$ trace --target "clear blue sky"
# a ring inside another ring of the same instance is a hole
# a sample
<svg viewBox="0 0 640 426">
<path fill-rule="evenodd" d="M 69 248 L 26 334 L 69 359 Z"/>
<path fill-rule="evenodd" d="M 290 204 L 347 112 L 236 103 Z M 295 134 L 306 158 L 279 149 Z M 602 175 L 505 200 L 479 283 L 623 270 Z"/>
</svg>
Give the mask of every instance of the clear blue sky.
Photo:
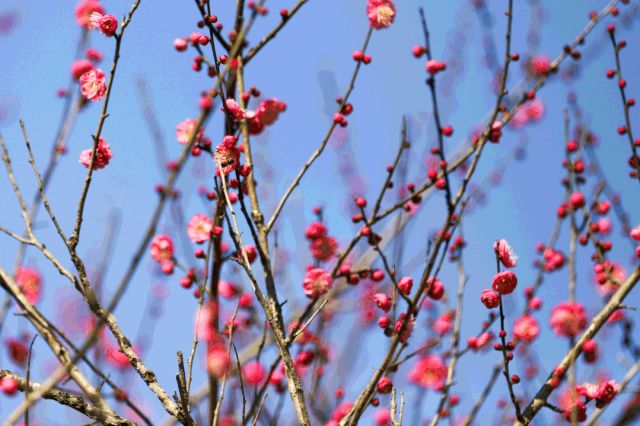
<svg viewBox="0 0 640 426">
<path fill-rule="evenodd" d="M 483 27 L 470 0 L 420 2 L 407 0 L 397 3 L 398 16 L 390 29 L 374 32 L 368 50 L 373 62 L 361 69 L 350 101 L 354 107 L 347 130 L 348 144 L 341 148 L 335 140 L 309 171 L 278 224 L 281 261 L 286 270 L 280 282 L 282 297 L 301 296 L 301 277 L 310 258 L 302 235 L 314 205 L 325 205 L 329 230 L 344 245 L 356 231 L 345 204 L 353 194 L 376 197 L 399 141 L 402 115 L 411 116 L 412 153 L 406 179 L 417 182 L 424 173 L 425 156 L 436 141 L 430 95 L 426 84 L 425 59 L 411 56 L 412 46 L 424 43 L 417 7 L 425 7 L 434 57 L 449 64 L 437 83 L 442 121 L 454 127 L 454 135 L 446 141 L 448 153 L 463 145 L 474 126 L 482 122 L 496 102 L 491 83 L 493 72 L 483 61 L 485 38 L 492 33 L 500 59 L 503 55 L 506 1 L 489 1 L 491 27 Z M 630 43 L 620 54 L 629 95 L 638 97 L 638 0 L 628 5 L 619 7 L 627 19 L 608 17 L 587 37 L 581 62 L 566 61 L 561 67 L 580 66 L 576 79 L 551 78 L 538 94 L 545 104 L 544 121 L 517 132 L 507 128 L 499 144 L 486 147 L 473 180 L 489 190 L 487 206 L 475 209 L 465 220 L 465 266 L 470 277 L 464 304 L 462 342 L 475 333 L 488 312 L 479 303 L 481 289 L 488 288 L 495 269 L 491 244 L 498 238 L 507 238 L 521 258 L 516 269 L 521 287 L 510 298 L 510 325 L 524 305 L 521 289 L 533 281 L 534 243 L 549 239 L 564 191 L 559 182 L 566 171 L 560 166 L 564 155 L 563 109 L 569 92 L 575 90 L 587 121 L 600 138 L 598 156 L 611 186 L 621 191 L 623 204 L 634 226 L 638 224 L 638 186 L 628 178 L 629 143 L 615 131 L 624 122 L 617 84 L 604 75 L 615 63 L 605 26 L 615 22 L 619 35 Z M 125 34 L 103 136 L 115 155 L 108 166 L 94 174 L 79 249 L 90 269 L 97 268 L 112 215 L 119 218 L 113 256 L 103 283 L 106 300 L 116 288 L 146 228 L 157 199 L 153 187 L 167 175 L 158 165 L 137 90 L 143 79 L 155 107 L 161 138 L 165 138 L 169 158 L 176 158 L 182 146 L 175 141 L 175 126 L 186 118 L 197 117 L 199 92 L 213 84 L 210 78 L 191 69 L 194 52 L 176 53 L 171 42 L 196 30 L 198 12 L 193 2 L 152 2 L 143 0 Z M 345 93 L 353 70 L 352 51 L 362 47 L 368 28 L 365 1 L 310 0 L 246 69 L 247 85 L 257 87 L 263 95 L 287 102 L 287 111 L 254 142 L 262 202 L 268 217 L 288 184 L 324 137 L 337 104 L 329 100 Z M 16 118 L 24 120 L 40 171 L 45 167 L 64 103 L 54 93 L 67 85 L 79 29 L 73 17 L 74 1 L 0 3 L 0 17 L 13 16 L 16 23 L 1 27 L 0 129 L 7 143 L 18 183 L 27 201 L 37 188 Z M 175 389 L 175 351 L 189 352 L 196 299 L 178 285 L 179 273 L 166 280 L 170 296 L 163 301 L 163 316 L 156 321 L 142 318 L 152 284 L 165 279 L 147 255 L 115 313 L 125 334 L 133 339 L 138 334 L 153 338 L 153 346 L 143 359 L 170 393 Z M 554 58 L 587 24 L 589 11 L 604 8 L 604 0 L 527 2 L 515 0 L 512 51 L 522 54 L 542 52 Z M 48 197 L 63 229 L 71 231 L 86 169 L 77 162 L 81 151 L 90 147 L 102 104 L 92 104 L 82 112 L 68 142 L 68 151 L 55 173 Z M 546 321 L 554 304 L 567 299 L 567 269 L 547 276 L 540 294 L 544 306 L 536 315 L 542 329 L 534 351 L 547 372 L 562 358 L 569 343 L 554 337 Z M 439 195 L 426 201 L 420 214 L 412 219 L 404 248 L 405 274 L 417 280 L 421 273 L 425 238 L 442 224 L 443 201 Z M 469 411 L 499 357 L 492 352 L 466 355 L 458 365 L 455 392 L 463 397 L 456 414 Z M 329 389 L 344 385 L 346 401 L 355 398 L 382 357 L 379 349 L 387 344 L 374 326 L 356 354 L 360 360 L 352 365 L 348 379 L 328 377 Z M 44 315 L 59 321 L 74 290 L 40 254 L 29 248 L 25 263 L 38 268 L 45 277 L 44 299 L 38 304 Z M 177 184 L 184 196 L 178 201 L 187 219 L 206 210 L 194 189 L 200 184 L 212 185 L 212 162 L 202 157 L 188 163 Z M 597 370 L 606 369 L 619 382 L 625 370 L 616 360 L 620 329 L 608 329 L 599 342 L 612 346 L 594 369 L 579 361 L 579 379 L 593 379 Z M 0 170 L 0 225 L 18 233 L 24 226 L 3 166 Z M 578 250 L 578 300 L 589 306 L 602 306 L 593 286 L 589 248 Z M 113 370 L 114 381 L 131 386 L 131 394 L 146 401 L 151 418 L 158 422 L 166 416 L 153 395 L 131 371 L 123 377 Z M 49 402 L 39 402 L 34 412 L 35 424 L 74 424 L 86 420 Z M 264 4 L 271 9 L 266 17 L 259 17 L 247 38 L 252 46 L 280 21 L 279 8 L 292 8 L 292 0 Z M 37 236 L 70 268 L 71 262 L 46 214 L 39 212 Z M 621 226 L 612 214 L 612 258 L 631 270 L 632 247 L 620 236 Z M 35 344 L 33 380 L 44 380 L 53 355 L 41 339 Z M 100 68 L 109 70 L 115 42 L 95 32 L 90 35 L 90 45 L 105 52 Z M 353 314 L 338 315 L 332 352 L 340 355 Z M 17 244 L 4 234 L 0 238 L 0 263 L 5 270 L 12 270 Z M 498 382 L 477 423 L 490 425 L 497 396 L 507 396 L 505 382 Z M 2 330 L 2 341 L 30 326 L 12 311 Z M 441 274 L 448 295 L 457 290 L 457 269 L 446 261 Z M 233 22 L 235 3 L 228 2 L 215 11 L 227 34 Z M 405 390 L 411 408 L 418 394 L 405 381 L 408 366 L 398 374 L 395 384 Z M 106 11 L 120 17 L 130 9 L 130 1 L 104 1 Z M 207 125 L 206 133 L 215 144 L 221 141 L 222 127 L 218 116 Z M 523 60 L 513 65 L 507 87 L 512 91 L 524 75 Z M 157 228 L 179 238 L 169 208 Z M 486 180 L 495 165 L 507 165 L 500 185 L 493 187 Z M 422 418 L 431 417 L 438 396 L 430 392 L 423 401 Z M 194 265 L 193 246 L 178 242 L 177 256 Z M 513 148 L 526 141 L 526 160 L 512 164 Z M 426 314 L 416 324 L 415 348 L 424 341 Z M 1 419 L 19 400 L 0 397 Z M 557 247 L 568 253 L 568 229 L 565 225 Z M 249 288 L 249 283 L 228 268 L 222 274 Z M 206 380 L 199 361 L 193 383 L 196 388 Z M 556 416 L 545 412 L 535 424 L 547 424 Z M 525 386 L 530 397 L 539 389 L 539 380 Z M 358 301 L 357 291 L 350 292 L 344 305 Z M 639 305 L 637 291 L 628 298 L 628 305 Z M 0 366 L 14 368 L 0 351 Z M 240 346 L 247 345 L 252 336 L 239 337 Z M 285 406 L 286 420 L 293 419 L 289 403 Z M 522 362 L 516 361 L 514 369 L 523 376 Z M 637 112 L 632 109 L 632 123 L 637 123 Z M 349 165 L 358 167 L 340 175 Z M 590 175 L 587 188 L 596 182 Z M 200 345 L 197 360 L 204 356 Z"/>
</svg>

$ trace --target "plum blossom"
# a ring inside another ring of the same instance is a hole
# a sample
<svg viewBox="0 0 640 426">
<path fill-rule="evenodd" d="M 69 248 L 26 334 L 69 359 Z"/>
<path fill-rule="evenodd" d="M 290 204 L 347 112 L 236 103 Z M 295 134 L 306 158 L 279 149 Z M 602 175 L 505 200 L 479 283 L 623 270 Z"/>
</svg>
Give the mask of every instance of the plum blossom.
<svg viewBox="0 0 640 426">
<path fill-rule="evenodd" d="M 509 271 L 504 271 L 495 275 L 492 282 L 492 288 L 500 294 L 504 295 L 509 294 L 513 292 L 517 285 L 517 277 L 513 272 Z"/>
<path fill-rule="evenodd" d="M 87 59 L 81 59 L 74 62 L 71 67 L 71 71 L 72 75 L 75 80 L 80 80 L 80 77 L 85 73 L 95 68 L 93 62 Z"/>
<path fill-rule="evenodd" d="M 501 129 L 502 125 L 503 124 L 499 121 L 494 121 L 494 122 L 491 129 L 490 136 L 490 141 L 493 143 L 498 143 L 502 135 L 503 134 Z M 502 240 L 500 241 L 505 241 L 506 243 L 506 240 Z"/>
<path fill-rule="evenodd" d="M 497 250 L 500 259 L 503 265 L 507 268 L 511 268 L 516 266 L 516 262 L 519 257 L 515 255 L 511 246 L 505 239 L 500 239 L 499 241 L 495 242 L 493 246 L 494 250 Z"/>
<path fill-rule="evenodd" d="M 153 259 L 157 262 L 162 264 L 163 263 L 170 262 L 173 257 L 173 251 L 174 249 L 172 241 L 169 236 L 163 234 L 159 234 L 154 237 L 150 245 L 150 252 Z"/>
<path fill-rule="evenodd" d="M 0 389 L 6 394 L 10 396 L 15 394 L 17 392 L 18 388 L 18 384 L 16 380 L 11 377 L 7 376 L 6 376 L 1 379 L 0 380 Z"/>
<path fill-rule="evenodd" d="M 35 305 L 39 300 L 41 293 L 41 280 L 39 272 L 36 269 L 28 267 L 19 267 L 16 273 L 15 280 L 17 284 L 22 290 L 26 298 L 30 304 Z"/>
<path fill-rule="evenodd" d="M 447 369 L 444 363 L 440 357 L 432 355 L 427 355 L 427 356 L 419 360 L 412 369 L 409 374 L 409 381 L 422 387 L 427 388 L 433 388 L 444 380 L 447 373 Z"/>
<path fill-rule="evenodd" d="M 265 369 L 259 362 L 253 361 L 245 364 L 242 368 L 242 374 L 245 382 L 252 386 L 256 386 L 260 384 L 264 380 L 265 376 Z"/>
<path fill-rule="evenodd" d="M 400 338 L 401 343 L 405 343 L 411 336 L 413 330 L 414 324 L 414 318 L 412 314 L 406 327 L 402 334 Z M 394 333 L 399 334 L 403 323 L 406 317 L 406 312 L 403 312 L 400 316 L 394 327 Z"/>
<path fill-rule="evenodd" d="M 396 9 L 393 0 L 370 0 L 367 9 L 367 14 L 371 27 L 378 29 L 388 28 L 393 23 L 396 13 Z"/>
<path fill-rule="evenodd" d="M 197 121 L 193 119 L 186 119 L 177 125 L 176 130 L 176 138 L 179 143 L 184 144 L 188 143 L 189 140 L 196 127 Z M 198 144 L 201 140 L 204 134 L 204 130 L 201 126 L 196 137 L 195 144 Z"/>
<path fill-rule="evenodd" d="M 187 233 L 190 239 L 195 243 L 200 244 L 209 239 L 211 234 L 213 222 L 207 215 L 203 214 L 195 214 L 188 224 Z"/>
<path fill-rule="evenodd" d="M 97 68 L 93 68 L 93 69 L 85 73 L 80 77 L 79 81 L 81 85 L 81 91 L 83 96 L 88 99 L 94 101 L 99 101 L 103 96 L 106 90 L 106 86 L 105 84 L 106 78 L 104 72 Z"/>
<path fill-rule="evenodd" d="M 96 157 L 93 165 L 93 169 L 95 170 L 104 168 L 109 162 L 113 155 L 109 145 L 106 143 L 102 137 L 100 137 L 96 151 Z M 79 162 L 87 168 L 90 166 L 92 153 L 93 149 L 88 149 L 81 152 Z"/>
<path fill-rule="evenodd" d="M 214 153 L 214 160 L 216 164 L 216 174 L 220 177 L 220 167 L 222 167 L 222 173 L 226 175 L 227 174 L 237 169 L 239 165 L 240 157 L 240 151 L 234 146 L 229 147 L 228 144 L 222 143 L 216 146 L 216 150 Z"/>
<path fill-rule="evenodd" d="M 314 222 L 306 227 L 305 234 L 306 238 L 312 241 L 325 237 L 327 228 L 322 222 Z"/>
<path fill-rule="evenodd" d="M 316 268 L 306 272 L 303 282 L 304 293 L 310 298 L 316 298 L 328 292 L 333 287 L 333 280 L 328 272 L 320 268 Z"/>
<path fill-rule="evenodd" d="M 489 309 L 492 309 L 499 306 L 500 302 L 498 294 L 494 291 L 489 289 L 486 289 L 482 291 L 481 299 L 482 303 Z"/>
<path fill-rule="evenodd" d="M 390 412 L 388 408 L 380 408 L 374 415 L 374 419 L 375 423 L 379 426 L 383 426 L 390 425 L 392 424 L 391 420 L 391 416 Z"/>
<path fill-rule="evenodd" d="M 227 352 L 223 346 L 214 345 L 207 350 L 206 360 L 207 370 L 209 373 L 217 378 L 221 378 L 225 376 L 229 371 L 231 367 L 231 360 Z"/>
<path fill-rule="evenodd" d="M 587 324 L 587 317 L 583 307 L 580 303 L 574 302 L 562 302 L 553 309 L 551 314 L 550 323 L 556 334 L 567 337 L 574 337 L 586 328 Z"/>
<path fill-rule="evenodd" d="M 311 248 L 311 255 L 316 259 L 323 261 L 325 261 L 333 257 L 337 251 L 338 247 L 336 240 L 332 236 L 327 236 L 322 238 L 317 239 L 312 243 Z"/>
<path fill-rule="evenodd" d="M 112 37 L 116 30 L 118 25 L 117 20 L 113 15 L 104 15 L 101 13 L 96 11 L 91 14 L 90 20 L 93 27 L 99 30 L 103 33 L 108 37 Z"/>
<path fill-rule="evenodd" d="M 577 401 L 569 406 L 566 410 L 564 415 L 566 420 L 571 423 L 574 410 L 574 407 L 576 407 L 575 411 L 576 413 L 576 418 L 577 422 L 583 422 L 587 420 L 586 411 L 586 406 L 581 401 Z"/>
<path fill-rule="evenodd" d="M 26 364 L 28 353 L 28 349 L 26 345 L 22 341 L 15 339 L 8 339 L 7 342 L 8 350 L 11 356 L 11 358 L 15 363 L 21 367 L 24 367 Z"/>
<path fill-rule="evenodd" d="M 434 300 L 439 300 L 443 297 L 444 293 L 444 288 L 443 284 L 440 280 L 436 278 L 434 282 L 434 277 L 429 277 L 426 282 L 427 286 L 425 290 L 429 288 L 428 296 Z"/>
<path fill-rule="evenodd" d="M 81 0 L 77 5 L 75 11 L 76 20 L 79 25 L 85 28 L 90 29 L 92 25 L 91 17 L 94 12 L 97 12 L 101 14 L 104 13 L 104 9 L 98 0 Z"/>
<path fill-rule="evenodd" d="M 539 327 L 537 322 L 534 317 L 528 315 L 524 315 L 515 322 L 513 328 L 513 334 L 515 339 L 520 340 L 526 343 L 530 343 L 538 336 L 539 332 Z"/>
<path fill-rule="evenodd" d="M 434 323 L 433 327 L 435 331 L 441 334 L 446 334 L 450 330 L 452 326 L 452 322 L 454 315 L 456 314 L 452 311 L 441 314 L 438 318 Z"/>
<path fill-rule="evenodd" d="M 386 313 L 390 311 L 392 304 L 390 299 L 386 294 L 382 293 L 379 293 L 374 295 L 374 300 L 377 306 Z"/>
<path fill-rule="evenodd" d="M 477 337 L 472 337 L 468 339 L 468 344 L 473 351 L 476 352 L 480 350 L 488 349 L 492 340 L 495 336 L 490 332 L 486 332 Z"/>
<path fill-rule="evenodd" d="M 227 109 L 231 115 L 232 115 L 235 120 L 241 120 L 245 118 L 245 112 L 235 100 L 231 99 L 227 99 L 225 102 Z M 222 111 L 225 112 L 224 108 Z"/>
<path fill-rule="evenodd" d="M 277 119 L 279 114 L 283 110 L 281 106 L 282 105 L 277 99 L 273 98 L 268 100 L 263 101 L 259 106 L 256 112 L 256 116 L 262 124 L 266 125 L 270 125 L 274 123 Z"/>
</svg>

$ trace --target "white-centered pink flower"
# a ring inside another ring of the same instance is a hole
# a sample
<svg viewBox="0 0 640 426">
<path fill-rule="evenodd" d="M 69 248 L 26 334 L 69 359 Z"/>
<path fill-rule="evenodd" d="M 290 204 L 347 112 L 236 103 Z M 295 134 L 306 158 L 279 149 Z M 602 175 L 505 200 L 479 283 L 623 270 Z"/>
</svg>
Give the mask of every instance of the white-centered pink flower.
<svg viewBox="0 0 640 426">
<path fill-rule="evenodd" d="M 102 15 L 104 13 L 104 9 L 98 0 L 81 0 L 77 5 L 75 11 L 76 20 L 79 25 L 85 28 L 90 29 L 92 28 L 92 23 L 91 18 L 93 13 L 97 12 Z"/>
<path fill-rule="evenodd" d="M 195 214 L 188 224 L 187 233 L 190 239 L 195 243 L 200 244 L 209 239 L 211 234 L 213 222 L 207 215 L 203 214 Z"/>
<path fill-rule="evenodd" d="M 388 28 L 393 23 L 396 13 L 396 9 L 393 0 L 370 0 L 367 9 L 367 16 L 370 22 L 371 27 L 378 29 Z"/>
<path fill-rule="evenodd" d="M 81 91 L 83 96 L 88 99 L 93 101 L 97 101 L 101 100 L 106 90 L 106 87 L 105 83 L 106 79 L 104 72 L 97 68 L 93 68 L 93 69 L 85 73 L 80 77 L 79 81 L 81 85 Z"/>
</svg>

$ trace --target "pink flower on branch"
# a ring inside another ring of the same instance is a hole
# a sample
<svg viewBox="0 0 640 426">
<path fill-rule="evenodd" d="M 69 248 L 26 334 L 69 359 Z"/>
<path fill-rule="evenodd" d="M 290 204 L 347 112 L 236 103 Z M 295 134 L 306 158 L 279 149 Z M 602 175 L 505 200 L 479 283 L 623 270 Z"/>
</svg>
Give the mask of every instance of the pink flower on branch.
<svg viewBox="0 0 640 426">
<path fill-rule="evenodd" d="M 91 28 L 93 24 L 91 20 L 92 15 L 95 11 L 102 15 L 104 13 L 104 9 L 98 0 L 81 0 L 77 5 L 75 11 L 76 20 L 79 25 L 87 29 Z"/>
<path fill-rule="evenodd" d="M 494 250 L 497 250 L 499 258 L 502 263 L 506 268 L 510 268 L 515 267 L 518 256 L 514 254 L 513 250 L 510 244 L 505 239 L 501 239 L 493 245 Z"/>
<path fill-rule="evenodd" d="M 328 272 L 318 267 L 307 272 L 303 281 L 303 286 L 305 294 L 310 298 L 316 298 L 328 292 L 333 287 L 333 280 Z"/>
<path fill-rule="evenodd" d="M 81 85 L 81 91 L 83 96 L 88 99 L 93 101 L 97 101 L 101 100 L 106 90 L 106 86 L 105 84 L 106 78 L 104 72 L 97 68 L 93 68 L 93 69 L 83 74 L 82 75 L 79 80 Z"/>
<path fill-rule="evenodd" d="M 550 321 L 552 327 L 557 335 L 568 337 L 575 337 L 587 327 L 587 317 L 583 307 L 580 303 L 572 302 L 563 302 L 556 306 L 552 311 Z"/>
<path fill-rule="evenodd" d="M 151 242 L 150 248 L 150 252 L 153 259 L 157 262 L 162 264 L 171 261 L 173 257 L 173 243 L 169 236 L 164 234 L 160 234 L 155 236 Z"/>
<path fill-rule="evenodd" d="M 370 0 L 367 9 L 367 15 L 371 27 L 378 29 L 388 28 L 393 23 L 396 13 L 396 9 L 393 0 Z"/>
<path fill-rule="evenodd" d="M 191 138 L 196 126 L 197 121 L 193 119 L 187 119 L 179 123 L 176 127 L 176 138 L 179 143 L 184 144 L 188 143 L 189 139 Z M 196 136 L 194 143 L 199 144 L 204 134 L 204 130 L 201 126 Z"/>
<path fill-rule="evenodd" d="M 100 137 L 96 151 L 96 157 L 93 165 L 93 169 L 95 170 L 104 168 L 109 162 L 113 155 L 109 145 L 106 143 L 102 137 Z M 79 162 L 87 168 L 89 168 L 91 160 L 93 149 L 88 149 L 81 152 Z"/>
<path fill-rule="evenodd" d="M 195 214 L 188 224 L 187 231 L 188 236 L 193 242 L 198 244 L 202 243 L 206 241 L 210 238 L 212 229 L 213 222 L 207 215 L 203 214 Z"/>
</svg>

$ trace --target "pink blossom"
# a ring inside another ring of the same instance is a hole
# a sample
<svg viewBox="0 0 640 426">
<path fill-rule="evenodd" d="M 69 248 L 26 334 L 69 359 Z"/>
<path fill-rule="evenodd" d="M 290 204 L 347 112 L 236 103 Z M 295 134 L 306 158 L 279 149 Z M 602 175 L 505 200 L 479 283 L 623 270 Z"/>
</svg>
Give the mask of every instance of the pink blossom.
<svg viewBox="0 0 640 426">
<path fill-rule="evenodd" d="M 183 38 L 176 38 L 173 43 L 173 44 L 177 51 L 181 52 L 186 50 L 188 46 L 187 40 Z"/>
<path fill-rule="evenodd" d="M 393 0 L 368 0 L 369 2 L 367 9 L 367 14 L 371 27 L 377 29 L 388 28 L 393 23 L 396 13 L 396 9 Z"/>
<path fill-rule="evenodd" d="M 328 292 L 333 287 L 333 280 L 328 272 L 320 268 L 316 268 L 306 272 L 303 282 L 303 287 L 306 295 L 311 298 L 316 298 Z"/>
<path fill-rule="evenodd" d="M 35 305 L 39 300 L 41 293 L 41 280 L 39 272 L 36 269 L 28 267 L 19 267 L 16 273 L 15 279 L 16 283 L 22 290 L 27 300 L 31 305 Z"/>
<path fill-rule="evenodd" d="M 264 129 L 265 125 L 260 119 L 256 112 L 248 110 L 245 113 L 245 117 L 248 122 L 248 129 L 250 135 L 257 135 L 261 133 Z"/>
<path fill-rule="evenodd" d="M 506 268 L 510 268 L 515 267 L 518 256 L 514 254 L 513 250 L 509 243 L 505 239 L 501 239 L 493 245 L 494 250 L 498 249 L 498 254 L 502 263 Z"/>
<path fill-rule="evenodd" d="M 598 394 L 596 400 L 596 408 L 603 408 L 607 404 L 612 401 L 617 394 L 619 387 L 615 380 L 601 382 L 598 388 Z"/>
<path fill-rule="evenodd" d="M 388 408 L 382 408 L 375 412 L 374 416 L 374 420 L 377 426 L 386 426 L 391 425 L 391 416 L 390 412 Z"/>
<path fill-rule="evenodd" d="M 193 119 L 186 119 L 177 125 L 176 130 L 176 137 L 178 142 L 182 144 L 188 143 L 190 138 L 195 130 L 196 125 L 197 121 Z M 204 134 L 204 130 L 201 126 L 195 139 L 194 144 L 199 144 Z"/>
<path fill-rule="evenodd" d="M 204 214 L 195 214 L 188 224 L 187 233 L 190 239 L 194 242 L 200 244 L 209 239 L 211 234 L 212 228 L 212 221 L 209 217 Z"/>
<path fill-rule="evenodd" d="M 227 299 L 231 299 L 235 298 L 238 293 L 238 290 L 234 284 L 223 280 L 218 281 L 218 294 L 223 297 Z"/>
<path fill-rule="evenodd" d="M 208 349 L 206 359 L 207 367 L 207 371 L 212 375 L 217 378 L 221 378 L 225 376 L 230 371 L 231 365 L 231 360 L 226 350 L 222 347 L 216 345 Z"/>
<path fill-rule="evenodd" d="M 75 14 L 77 22 L 81 26 L 90 30 L 91 26 L 91 17 L 93 12 L 104 13 L 102 6 L 98 0 L 81 0 L 77 5 L 75 10 Z"/>
<path fill-rule="evenodd" d="M 607 235 L 611 230 L 611 228 L 612 224 L 610 219 L 608 218 L 600 218 L 596 223 L 598 226 L 598 232 L 602 235 Z"/>
<path fill-rule="evenodd" d="M 577 335 L 587 327 L 587 317 L 583 307 L 580 303 L 572 302 L 563 302 L 558 305 L 552 310 L 550 323 L 556 334 L 568 337 L 573 337 Z"/>
<path fill-rule="evenodd" d="M 414 318 L 412 314 L 406 327 L 400 338 L 401 343 L 405 343 L 411 336 L 413 330 L 414 324 Z M 400 332 L 403 323 L 406 317 L 406 312 L 403 312 L 400 316 L 394 327 L 394 333 L 398 334 Z"/>
<path fill-rule="evenodd" d="M 599 394 L 599 385 L 591 383 L 584 383 L 581 385 L 576 385 L 576 391 L 579 395 L 584 396 L 588 398 L 593 399 L 597 398 Z"/>
<path fill-rule="evenodd" d="M 543 54 L 538 54 L 532 58 L 531 63 L 531 68 L 534 75 L 539 76 L 545 74 L 549 72 L 551 63 L 551 59 L 547 55 Z"/>
<path fill-rule="evenodd" d="M 444 293 L 444 287 L 442 282 L 436 278 L 434 282 L 434 277 L 429 277 L 426 282 L 427 285 L 425 289 L 429 289 L 428 296 L 434 300 L 439 300 L 443 297 Z"/>
<path fill-rule="evenodd" d="M 494 121 L 494 122 L 491 129 L 490 136 L 490 141 L 493 143 L 498 143 L 502 135 L 503 134 L 501 129 L 502 125 L 503 124 L 499 121 Z M 502 240 L 500 241 L 505 241 L 506 243 L 506 240 Z"/>
<path fill-rule="evenodd" d="M 257 252 L 255 246 L 246 244 L 244 247 L 244 250 L 247 255 L 247 259 L 251 265 L 254 262 L 257 257 Z M 240 253 L 238 253 L 238 258 L 243 258 L 243 255 Z"/>
<path fill-rule="evenodd" d="M 386 377 L 382 377 L 379 381 L 377 385 L 377 391 L 381 394 L 387 394 L 391 392 L 393 387 L 393 383 L 390 379 Z"/>
<path fill-rule="evenodd" d="M 440 70 L 440 62 L 434 59 L 432 59 L 427 61 L 426 65 L 426 69 L 429 74 L 433 75 L 437 74 Z"/>
<path fill-rule="evenodd" d="M 80 77 L 85 73 L 95 68 L 93 62 L 87 59 L 81 59 L 74 62 L 71 67 L 71 71 L 72 75 L 75 80 L 80 80 Z"/>
<path fill-rule="evenodd" d="M 88 47 L 85 52 L 86 56 L 89 58 L 94 60 L 98 62 L 101 61 L 103 55 L 101 51 L 97 49 L 89 47 Z"/>
<path fill-rule="evenodd" d="M 387 295 L 383 293 L 379 293 L 374 295 L 374 300 L 377 306 L 387 314 L 390 310 L 392 305 L 391 301 Z"/>
<path fill-rule="evenodd" d="M 522 128 L 526 124 L 528 120 L 528 116 L 527 112 L 525 108 L 519 108 L 515 113 L 512 117 L 512 118 L 509 122 L 510 127 L 516 130 L 518 130 Z"/>
<path fill-rule="evenodd" d="M 577 422 L 583 422 L 587 420 L 586 411 L 586 406 L 580 400 L 569 406 L 566 410 L 564 415 L 567 422 L 571 422 L 574 415 L 575 415 Z M 577 414 L 572 414 L 574 412 Z"/>
<path fill-rule="evenodd" d="M 242 368 L 242 374 L 245 382 L 252 386 L 256 386 L 260 384 L 264 380 L 265 376 L 265 369 L 260 363 L 255 361 L 252 361 L 245 364 Z"/>
<path fill-rule="evenodd" d="M 419 360 L 412 369 L 409 374 L 409 381 L 422 387 L 427 388 L 433 388 L 445 379 L 447 373 L 447 369 L 441 358 L 433 355 L 427 355 L 427 356 Z"/>
<path fill-rule="evenodd" d="M 479 336 L 470 338 L 468 343 L 472 350 L 475 352 L 479 350 L 485 350 L 489 348 L 491 342 L 495 336 L 490 332 L 485 332 Z"/>
<path fill-rule="evenodd" d="M 282 111 L 280 107 L 280 103 L 277 99 L 273 98 L 262 102 L 259 106 L 256 112 L 256 116 L 259 120 L 259 121 L 265 125 L 270 125 L 274 123 L 277 119 L 280 112 Z"/>
<path fill-rule="evenodd" d="M 11 377 L 7 376 L 6 376 L 1 379 L 0 380 L 0 389 L 6 394 L 10 396 L 15 394 L 17 392 L 18 388 L 18 384 L 16 380 Z"/>
<path fill-rule="evenodd" d="M 492 282 L 492 288 L 500 294 L 504 295 L 509 294 L 513 292 L 517 285 L 517 277 L 513 272 L 509 271 L 504 271 L 495 275 Z"/>
<path fill-rule="evenodd" d="M 486 289 L 482 291 L 481 300 L 484 305 L 489 309 L 492 309 L 499 306 L 500 302 L 500 300 L 498 295 L 495 291 L 488 289 Z"/>
<path fill-rule="evenodd" d="M 539 327 L 537 322 L 534 317 L 528 315 L 524 315 L 515 322 L 513 328 L 513 334 L 515 339 L 528 343 L 532 342 L 539 334 Z"/>
<path fill-rule="evenodd" d="M 533 120 L 531 121 L 536 121 L 540 120 L 543 116 L 545 111 L 544 103 L 538 97 L 536 99 L 526 104 L 523 109 L 528 119 Z"/>
<path fill-rule="evenodd" d="M 81 91 L 83 96 L 88 99 L 93 101 L 97 101 L 101 100 L 106 90 L 106 86 L 105 84 L 106 78 L 104 72 L 97 68 L 95 68 L 87 72 L 86 72 L 80 77 L 79 81 L 81 85 Z"/>
<path fill-rule="evenodd" d="M 434 330 L 440 334 L 445 334 L 451 329 L 452 325 L 452 320 L 454 315 L 453 311 L 444 313 L 438 317 L 433 326 Z"/>
<path fill-rule="evenodd" d="M 225 102 L 227 109 L 234 119 L 239 120 L 241 120 L 245 118 L 245 112 L 235 100 L 231 99 L 227 99 Z M 224 113 L 224 108 L 223 111 Z"/>
<path fill-rule="evenodd" d="M 398 288 L 406 295 L 410 294 L 410 292 L 412 288 L 413 283 L 413 279 L 409 277 L 403 277 L 398 283 Z"/>
<path fill-rule="evenodd" d="M 353 406 L 353 402 L 345 402 L 341 404 L 340 404 L 332 414 L 332 420 L 334 420 L 338 422 L 347 415 Z"/>
<path fill-rule="evenodd" d="M 311 254 L 314 258 L 319 260 L 324 261 L 328 260 L 334 256 L 337 251 L 338 247 L 336 240 L 332 236 L 328 236 L 321 238 L 317 239 L 312 243 L 311 248 Z"/>
<path fill-rule="evenodd" d="M 100 137 L 96 151 L 96 157 L 93 165 L 93 169 L 95 170 L 104 168 L 109 162 L 113 155 L 109 145 L 106 143 L 102 137 Z M 93 149 L 88 149 L 81 152 L 79 162 L 87 168 L 90 166 L 92 153 Z"/>
<path fill-rule="evenodd" d="M 196 318 L 196 327 L 199 338 L 200 338 L 208 342 L 214 342 L 218 334 L 217 330 L 214 325 L 218 316 L 218 305 L 214 302 L 209 302 L 203 306 Z"/>
<path fill-rule="evenodd" d="M 308 225 L 305 231 L 305 235 L 307 239 L 314 241 L 321 238 L 325 237 L 327 228 L 323 223 L 319 222 L 315 222 L 309 225 Z"/>
<path fill-rule="evenodd" d="M 240 151 L 234 146 L 228 147 L 226 143 L 222 143 L 216 146 L 216 150 L 214 153 L 214 159 L 216 166 L 216 174 L 220 177 L 220 167 L 222 167 L 222 173 L 227 174 L 237 169 L 239 165 L 240 159 Z"/>
<path fill-rule="evenodd" d="M 169 236 L 164 234 L 160 234 L 155 236 L 151 242 L 150 247 L 150 252 L 153 259 L 157 262 L 162 264 L 170 261 L 173 257 L 173 251 L 174 249 L 172 241 Z"/>
<path fill-rule="evenodd" d="M 116 31 L 118 23 L 117 19 L 112 15 L 109 14 L 102 16 L 98 25 L 97 28 L 108 37 L 112 37 Z"/>
<path fill-rule="evenodd" d="M 95 11 L 91 14 L 90 19 L 90 23 L 91 21 L 90 27 L 94 29 L 100 29 L 100 22 L 104 15 L 100 12 Z"/>
</svg>

